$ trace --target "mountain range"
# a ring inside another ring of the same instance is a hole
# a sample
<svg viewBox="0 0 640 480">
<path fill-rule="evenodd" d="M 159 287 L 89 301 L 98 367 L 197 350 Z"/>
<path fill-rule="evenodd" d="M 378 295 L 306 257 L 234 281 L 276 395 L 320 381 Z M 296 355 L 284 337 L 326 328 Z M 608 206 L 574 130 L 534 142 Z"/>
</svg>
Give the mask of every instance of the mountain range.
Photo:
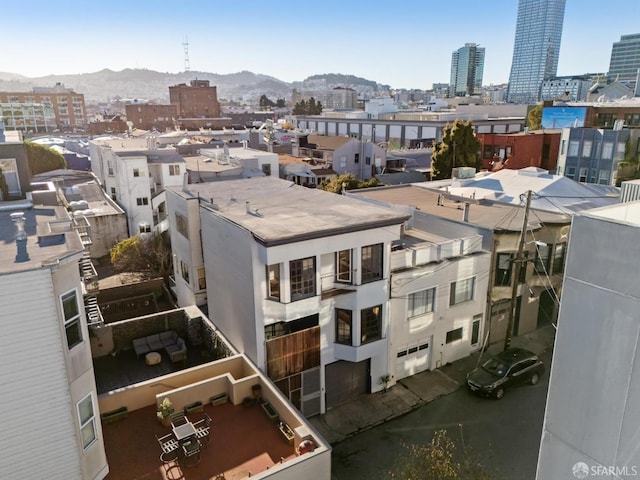
<svg viewBox="0 0 640 480">
<path fill-rule="evenodd" d="M 57 75 L 51 75 L 33 78 L 13 73 L 0 72 L 0 91 L 11 92 L 29 92 L 34 87 L 51 87 L 58 83 L 85 95 L 85 101 L 90 102 L 106 101 L 115 97 L 144 99 L 158 103 L 169 103 L 169 86 L 189 82 L 194 79 L 209 80 L 211 85 L 217 87 L 218 98 L 227 100 L 240 99 L 247 95 L 266 95 L 274 100 L 278 98 L 290 98 L 293 89 L 306 90 L 319 87 L 330 88 L 337 86 L 354 88 L 359 91 L 365 89 L 373 92 L 389 90 L 389 86 L 381 85 L 376 82 L 351 75 L 335 74 L 324 74 L 314 75 L 300 82 L 288 83 L 271 76 L 245 71 L 229 74 L 219 74 L 195 71 L 175 73 L 166 73 L 144 69 L 126 69 L 119 71 L 105 69 L 92 73 Z"/>
</svg>

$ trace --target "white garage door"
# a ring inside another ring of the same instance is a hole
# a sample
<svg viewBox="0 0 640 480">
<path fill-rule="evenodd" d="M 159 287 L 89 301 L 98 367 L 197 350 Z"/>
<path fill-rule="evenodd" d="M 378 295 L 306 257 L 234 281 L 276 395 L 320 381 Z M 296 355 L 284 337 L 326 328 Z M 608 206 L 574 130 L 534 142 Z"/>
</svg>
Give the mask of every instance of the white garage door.
<svg viewBox="0 0 640 480">
<path fill-rule="evenodd" d="M 429 339 L 422 343 L 408 347 L 397 352 L 397 358 L 396 379 L 404 378 L 429 369 L 430 359 L 430 354 L 431 336 Z"/>
</svg>

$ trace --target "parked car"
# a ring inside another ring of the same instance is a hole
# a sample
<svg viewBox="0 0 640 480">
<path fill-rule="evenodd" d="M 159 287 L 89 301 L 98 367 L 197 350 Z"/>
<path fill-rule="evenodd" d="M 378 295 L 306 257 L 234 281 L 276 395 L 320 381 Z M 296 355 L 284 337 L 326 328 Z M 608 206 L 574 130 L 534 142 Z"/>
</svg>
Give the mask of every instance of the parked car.
<svg viewBox="0 0 640 480">
<path fill-rule="evenodd" d="M 503 397 L 506 389 L 526 383 L 534 385 L 539 381 L 540 377 L 544 372 L 544 364 L 535 354 L 527 350 L 519 348 L 511 348 L 487 359 L 482 365 L 467 374 L 467 386 L 473 392 L 485 396 L 492 396 L 499 400 Z"/>
</svg>

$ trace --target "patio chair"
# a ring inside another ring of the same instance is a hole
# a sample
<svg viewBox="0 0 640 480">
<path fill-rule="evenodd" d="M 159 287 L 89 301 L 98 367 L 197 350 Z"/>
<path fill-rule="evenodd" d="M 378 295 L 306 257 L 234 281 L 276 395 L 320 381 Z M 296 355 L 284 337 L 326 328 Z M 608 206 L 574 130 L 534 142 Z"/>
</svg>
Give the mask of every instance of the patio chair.
<svg viewBox="0 0 640 480">
<path fill-rule="evenodd" d="M 188 420 L 185 415 L 184 411 L 179 411 L 172 414 L 171 413 L 170 420 L 173 427 L 174 427 L 188 423 Z"/>
<path fill-rule="evenodd" d="M 200 461 L 201 451 L 200 453 L 201 447 L 200 441 L 191 437 L 180 442 L 182 452 L 182 456 L 181 461 L 185 466 L 193 466 L 197 465 Z"/>
<path fill-rule="evenodd" d="M 209 443 L 210 439 L 210 435 L 212 420 L 209 415 L 205 414 L 205 418 L 204 418 L 193 424 L 196 429 L 196 437 L 200 442 L 202 447 L 205 448 Z"/>
<path fill-rule="evenodd" d="M 179 443 L 172 434 L 168 434 L 161 437 L 155 436 L 161 448 L 162 452 L 160 456 L 160 460 L 165 463 L 169 462 L 174 461 L 178 458 L 179 452 Z"/>
</svg>

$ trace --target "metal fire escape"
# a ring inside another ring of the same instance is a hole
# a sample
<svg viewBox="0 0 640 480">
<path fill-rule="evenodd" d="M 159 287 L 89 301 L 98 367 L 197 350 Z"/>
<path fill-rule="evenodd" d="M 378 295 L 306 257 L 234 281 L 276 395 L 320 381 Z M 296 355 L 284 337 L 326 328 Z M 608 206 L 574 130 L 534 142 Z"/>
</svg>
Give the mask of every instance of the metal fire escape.
<svg viewBox="0 0 640 480">
<path fill-rule="evenodd" d="M 98 288 L 98 276 L 90 256 L 90 248 L 92 244 L 91 233 L 91 227 L 85 216 L 73 216 L 72 221 L 74 229 L 79 233 L 84 249 L 82 260 L 80 262 L 80 274 L 83 281 L 83 287 L 84 303 L 88 326 L 102 326 L 104 322 L 98 303 L 97 296 Z"/>
</svg>

